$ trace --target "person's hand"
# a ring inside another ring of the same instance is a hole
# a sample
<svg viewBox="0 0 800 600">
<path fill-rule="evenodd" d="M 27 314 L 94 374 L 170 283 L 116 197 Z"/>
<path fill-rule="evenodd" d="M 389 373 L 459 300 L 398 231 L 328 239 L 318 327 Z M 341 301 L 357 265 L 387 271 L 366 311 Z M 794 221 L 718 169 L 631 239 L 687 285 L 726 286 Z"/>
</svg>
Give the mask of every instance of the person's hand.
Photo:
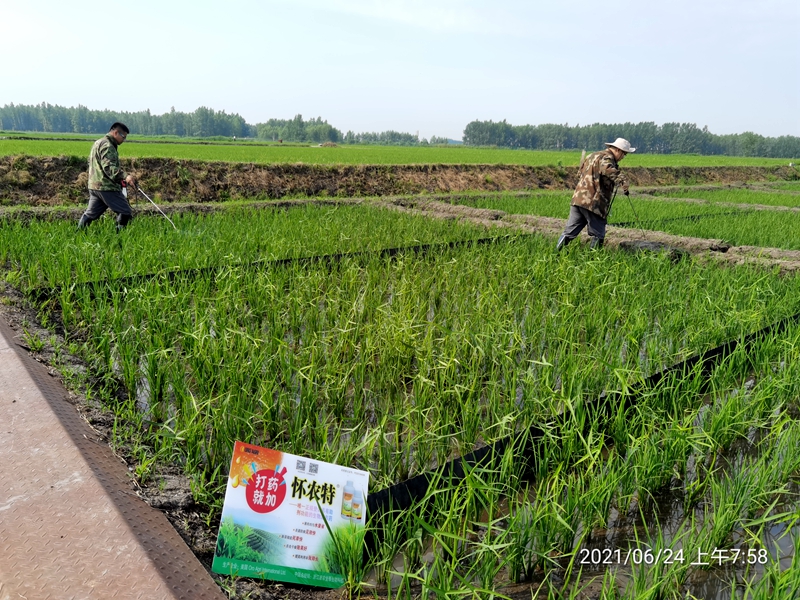
<svg viewBox="0 0 800 600">
<path fill-rule="evenodd" d="M 623 191 L 626 196 L 630 195 L 629 194 L 629 186 L 627 182 L 623 183 Z"/>
<path fill-rule="evenodd" d="M 136 188 L 136 180 L 134 176 L 132 175 L 128 175 L 125 179 L 126 183 L 129 187 Z"/>
</svg>

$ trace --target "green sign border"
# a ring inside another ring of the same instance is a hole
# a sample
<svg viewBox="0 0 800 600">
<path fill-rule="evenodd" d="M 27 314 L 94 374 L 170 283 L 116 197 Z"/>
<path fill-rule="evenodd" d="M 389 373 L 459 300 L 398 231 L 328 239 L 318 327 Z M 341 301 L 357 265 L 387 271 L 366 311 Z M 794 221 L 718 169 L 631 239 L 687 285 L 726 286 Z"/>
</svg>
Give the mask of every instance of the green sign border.
<svg viewBox="0 0 800 600">
<path fill-rule="evenodd" d="M 257 578 L 306 585 L 310 585 L 329 588 L 340 588 L 344 583 L 344 578 L 339 574 L 283 566 L 264 563 L 258 563 L 215 556 L 212 565 L 212 571 L 219 574 L 241 577 Z"/>
</svg>

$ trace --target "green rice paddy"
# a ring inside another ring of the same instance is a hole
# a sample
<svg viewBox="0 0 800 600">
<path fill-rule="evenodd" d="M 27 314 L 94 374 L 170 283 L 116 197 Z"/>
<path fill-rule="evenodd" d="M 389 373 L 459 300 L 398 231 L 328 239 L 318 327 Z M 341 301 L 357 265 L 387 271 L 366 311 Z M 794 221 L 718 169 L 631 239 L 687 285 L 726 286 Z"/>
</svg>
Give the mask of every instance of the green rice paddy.
<svg viewBox="0 0 800 600">
<path fill-rule="evenodd" d="M 437 596 L 503 597 L 511 584 L 526 583 L 554 597 L 576 597 L 584 585 L 599 585 L 606 597 L 672 597 L 705 585 L 708 566 L 692 565 L 696 556 L 716 556 L 719 594 L 756 597 L 793 587 L 797 578 L 780 565 L 796 560 L 799 429 L 795 421 L 800 382 L 800 329 L 796 326 L 736 352 L 706 376 L 693 372 L 667 379 L 626 408 L 625 399 L 645 377 L 681 360 L 800 311 L 800 280 L 748 267 L 721 268 L 685 260 L 676 264 L 661 256 L 586 251 L 576 246 L 556 255 L 548 238 L 514 235 L 487 245 L 440 246 L 423 253 L 377 254 L 381 248 L 487 236 L 486 230 L 458 222 L 434 222 L 367 205 L 259 210 L 242 209 L 177 219 L 178 234 L 157 218 L 141 217 L 119 236 L 103 221 L 80 233 L 69 222 L 0 223 L 0 260 L 7 280 L 25 290 L 54 289 L 39 305 L 42 317 L 64 329 L 68 351 L 82 355 L 93 377 L 89 393 L 115 415 L 114 445 L 133 457 L 139 478 L 152 477 L 159 465 L 179 465 L 193 483 L 193 492 L 212 520 L 219 511 L 233 439 L 371 471 L 372 492 L 508 436 L 516 439 L 496 465 L 477 468 L 460 481 L 435 479 L 424 501 L 408 510 L 373 516 L 368 528 L 383 535 L 364 563 L 360 544 L 329 558 L 344 566 L 349 593 L 402 598 Z M 232 553 L 268 553 L 268 534 L 227 527 L 222 541 Z M 538 445 L 533 474 L 524 474 L 517 455 L 531 427 L 551 423 Z M 370 250 L 329 262 L 259 262 L 255 261 Z M 564 210 L 569 201 L 563 193 L 500 202 L 531 202 Z M 613 408 L 608 421 L 588 408 L 602 393 Z M 652 217 L 672 203 L 635 200 Z M 592 549 L 606 550 L 616 565 L 593 562 Z M 173 269 L 184 272 L 135 280 L 121 278 Z M 609 528 L 630 533 L 609 542 L 598 533 Z M 666 501 L 671 520 L 661 522 Z"/>
<path fill-rule="evenodd" d="M 133 134 L 120 149 L 121 158 L 143 158 L 160 157 L 187 160 L 266 163 L 347 164 L 496 164 L 541 166 L 550 165 L 577 166 L 580 161 L 581 151 L 539 151 L 457 146 L 412 147 L 343 145 L 335 147 L 304 146 L 300 145 L 164 143 L 156 141 L 138 141 Z M 788 164 L 788 160 L 755 157 L 700 156 L 688 155 L 644 155 L 632 154 L 625 158 L 624 167 L 715 166 L 775 166 Z M 83 141 L 59 140 L 24 140 L 9 137 L 0 140 L 0 155 L 62 156 L 87 157 L 94 139 Z"/>
<path fill-rule="evenodd" d="M 717 190 L 667 190 L 657 194 L 674 198 L 700 199 L 712 202 L 743 204 L 757 204 L 773 206 L 782 206 L 795 207 L 800 206 L 800 194 L 788 192 L 783 193 L 779 191 L 755 189 L 723 189 Z"/>
<path fill-rule="evenodd" d="M 745 245 L 795 250 L 800 249 L 800 238 L 796 233 L 800 227 L 800 212 L 787 211 L 749 210 L 738 207 L 730 207 L 713 201 L 703 204 L 634 196 L 628 198 L 619 193 L 614 201 L 608 223 L 612 227 L 619 224 L 683 236 L 720 239 L 733 245 Z M 494 197 L 459 198 L 458 203 L 463 205 L 504 211 L 511 214 L 525 214 L 568 219 L 571 192 L 534 193 L 530 196 L 502 195 Z M 740 192 L 736 194 L 737 202 L 742 203 L 748 198 L 754 205 L 769 200 L 773 195 L 768 192 Z M 729 192 L 699 192 L 687 191 L 685 197 L 723 195 L 719 202 L 731 202 Z M 795 197 L 789 195 L 785 200 L 779 195 L 778 202 L 787 202 Z"/>
<path fill-rule="evenodd" d="M 1 225 L 3 233 L 0 237 L 0 264 L 11 260 L 13 271 L 24 278 L 25 286 L 50 287 L 180 269 L 193 269 L 357 251 L 373 251 L 388 247 L 448 242 L 499 234 L 471 224 L 436 221 L 407 215 L 368 205 L 321 205 L 307 204 L 292 208 L 255 209 L 247 206 L 233 207 L 214 215 L 179 214 L 171 218 L 178 228 L 177 234 L 168 222 L 160 218 L 145 217 L 137 219 L 121 237 L 117 235 L 113 224 L 107 218 L 92 224 L 87 230 L 76 234 L 76 223 L 69 221 L 33 221 L 29 223 L 11 218 Z M 18 258 L 26 255 L 30 258 L 26 262 Z"/>
</svg>

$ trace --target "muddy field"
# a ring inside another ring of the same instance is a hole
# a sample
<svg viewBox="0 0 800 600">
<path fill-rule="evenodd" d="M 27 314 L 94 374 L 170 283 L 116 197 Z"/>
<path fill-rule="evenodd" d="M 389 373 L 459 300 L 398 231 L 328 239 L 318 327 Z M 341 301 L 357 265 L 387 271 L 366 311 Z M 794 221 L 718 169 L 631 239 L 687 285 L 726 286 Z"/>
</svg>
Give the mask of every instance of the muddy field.
<svg viewBox="0 0 800 600">
<path fill-rule="evenodd" d="M 138 177 L 142 188 L 150 194 L 157 194 L 162 202 L 181 201 L 206 202 L 245 198 L 281 198 L 289 196 L 332 197 L 375 196 L 473 191 L 499 191 L 573 188 L 577 180 L 577 167 L 502 165 L 341 165 L 333 166 L 298 164 L 259 165 L 250 163 L 207 162 L 142 158 L 122 160 L 123 167 Z M 5 156 L 0 159 L 0 205 L 46 205 L 81 204 L 86 201 L 87 163 L 79 157 L 51 157 Z M 633 186 L 653 186 L 793 179 L 798 175 L 795 169 L 782 167 L 694 167 L 626 168 L 625 172 Z"/>
</svg>

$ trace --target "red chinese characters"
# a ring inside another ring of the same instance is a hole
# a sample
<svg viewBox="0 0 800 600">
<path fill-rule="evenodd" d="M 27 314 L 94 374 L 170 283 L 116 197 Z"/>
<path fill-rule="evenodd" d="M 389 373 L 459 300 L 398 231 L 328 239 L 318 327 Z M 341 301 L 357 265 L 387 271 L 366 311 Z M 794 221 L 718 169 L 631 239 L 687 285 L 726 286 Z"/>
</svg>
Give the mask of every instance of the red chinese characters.
<svg viewBox="0 0 800 600">
<path fill-rule="evenodd" d="M 254 474 L 246 488 L 246 499 L 249 507 L 254 511 L 260 513 L 267 513 L 272 511 L 281 505 L 286 495 L 287 487 L 283 476 L 286 472 L 285 467 L 277 472 L 270 469 L 259 470 Z"/>
</svg>

